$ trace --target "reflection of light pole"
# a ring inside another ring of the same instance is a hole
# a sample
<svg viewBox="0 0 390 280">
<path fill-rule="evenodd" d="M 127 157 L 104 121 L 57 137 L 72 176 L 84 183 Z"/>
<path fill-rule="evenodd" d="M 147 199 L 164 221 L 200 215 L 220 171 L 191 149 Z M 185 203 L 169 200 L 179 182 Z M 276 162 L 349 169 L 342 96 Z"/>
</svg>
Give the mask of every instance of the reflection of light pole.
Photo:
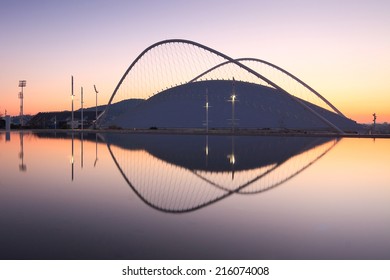
<svg viewBox="0 0 390 280">
<path fill-rule="evenodd" d="M 19 166 L 19 170 L 23 172 L 27 171 L 25 170 L 27 169 L 25 164 L 24 163 L 24 146 L 23 139 L 24 135 L 23 132 L 20 132 L 20 150 L 19 157 L 21 160 L 21 164 Z"/>
<path fill-rule="evenodd" d="M 95 130 L 97 126 L 97 112 L 98 96 L 98 92 L 95 85 L 94 84 L 94 88 L 96 96 L 96 100 L 95 113 Z"/>
<path fill-rule="evenodd" d="M 74 179 L 74 134 L 72 130 L 72 148 L 71 163 L 71 178 L 73 182 Z"/>
<path fill-rule="evenodd" d="M 95 134 L 95 145 L 96 143 L 95 158 L 94 167 L 95 167 L 98 160 L 98 147 L 97 134 Z"/>
<path fill-rule="evenodd" d="M 81 168 L 83 168 L 83 140 L 84 142 L 83 135 L 83 130 L 81 133 Z"/>
<path fill-rule="evenodd" d="M 24 124 L 23 119 L 23 89 L 26 85 L 26 80 L 20 80 L 19 82 L 19 86 L 21 89 L 20 93 L 19 91 L 20 105 L 20 120 L 21 128 Z"/>
<path fill-rule="evenodd" d="M 208 138 L 208 134 L 206 134 L 206 142 L 205 147 L 206 163 L 206 168 L 208 165 L 208 161 L 209 149 Z"/>
<path fill-rule="evenodd" d="M 232 171 L 232 180 L 234 180 L 234 167 L 236 159 L 235 158 L 234 141 L 234 134 L 232 137 L 232 150 L 231 155 L 230 153 L 227 157 L 229 160 L 230 165 L 231 163 Z"/>
<path fill-rule="evenodd" d="M 206 156 L 208 156 L 209 152 L 208 137 L 208 135 L 206 135 L 206 139 L 205 152 Z"/>
</svg>

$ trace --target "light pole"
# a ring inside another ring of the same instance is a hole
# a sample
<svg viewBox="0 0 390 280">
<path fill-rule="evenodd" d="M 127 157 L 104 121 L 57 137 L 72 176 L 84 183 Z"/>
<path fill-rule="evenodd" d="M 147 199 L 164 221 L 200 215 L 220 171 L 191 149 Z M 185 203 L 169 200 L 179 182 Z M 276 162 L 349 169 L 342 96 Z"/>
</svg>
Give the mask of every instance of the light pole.
<svg viewBox="0 0 390 280">
<path fill-rule="evenodd" d="M 206 124 L 205 122 L 206 128 L 206 133 L 208 133 L 209 125 L 208 111 L 210 107 L 209 105 L 208 98 L 208 87 L 206 90 L 206 101 L 205 105 L 206 117 Z"/>
<path fill-rule="evenodd" d="M 234 133 L 235 123 L 235 112 L 234 108 L 236 107 L 234 107 L 236 95 L 234 94 L 233 93 L 231 97 L 232 107 L 232 130 Z"/>
<path fill-rule="evenodd" d="M 71 106 L 71 127 L 73 133 L 74 125 L 74 97 L 73 84 L 74 86 L 73 80 L 73 76 L 71 76 L 71 97 L 72 101 Z"/>
<path fill-rule="evenodd" d="M 237 99 L 237 98 L 235 90 L 235 80 L 233 76 L 232 91 L 232 93 L 229 100 L 228 101 L 232 103 L 232 120 L 231 118 L 232 124 L 232 131 L 234 134 L 235 126 L 235 102 L 239 101 Z"/>
<path fill-rule="evenodd" d="M 83 129 L 84 125 L 82 124 L 84 124 L 83 113 L 83 87 L 81 87 L 81 168 L 83 168 Z"/>
<path fill-rule="evenodd" d="M 83 125 L 84 121 L 83 116 L 83 102 L 84 104 L 83 99 L 83 87 L 81 87 L 81 129 L 83 132 Z"/>
<path fill-rule="evenodd" d="M 94 84 L 94 88 L 96 96 L 96 100 L 95 113 L 95 130 L 97 127 L 97 112 L 98 96 L 98 92 L 95 85 Z"/>
<path fill-rule="evenodd" d="M 26 80 L 20 80 L 19 82 L 19 86 L 21 89 L 20 93 L 19 91 L 20 107 L 20 120 L 21 128 L 24 124 L 23 119 L 23 89 L 26 85 Z"/>
</svg>

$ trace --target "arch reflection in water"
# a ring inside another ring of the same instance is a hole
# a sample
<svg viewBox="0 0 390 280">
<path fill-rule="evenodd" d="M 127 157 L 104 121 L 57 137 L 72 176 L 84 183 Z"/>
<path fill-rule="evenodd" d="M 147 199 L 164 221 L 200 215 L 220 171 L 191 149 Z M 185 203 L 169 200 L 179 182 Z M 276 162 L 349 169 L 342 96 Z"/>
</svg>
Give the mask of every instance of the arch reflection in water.
<svg viewBox="0 0 390 280">
<path fill-rule="evenodd" d="M 104 136 L 110 153 L 115 163 L 126 182 L 143 202 L 157 210 L 170 213 L 181 213 L 190 212 L 207 206 L 235 194 L 240 195 L 258 194 L 272 189 L 282 184 L 300 173 L 322 157 L 338 143 L 338 139 L 302 137 L 202 136 L 167 135 L 142 135 L 108 134 Z"/>
</svg>

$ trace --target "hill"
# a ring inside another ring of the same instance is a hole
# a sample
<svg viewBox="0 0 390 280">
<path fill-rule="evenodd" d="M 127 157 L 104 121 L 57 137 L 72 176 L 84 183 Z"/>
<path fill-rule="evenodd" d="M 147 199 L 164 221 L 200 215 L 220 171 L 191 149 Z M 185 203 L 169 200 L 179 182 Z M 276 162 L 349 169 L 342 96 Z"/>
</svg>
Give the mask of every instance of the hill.
<svg viewBox="0 0 390 280">
<path fill-rule="evenodd" d="M 212 80 L 181 85 L 164 91 L 146 100 L 128 100 L 112 105 L 104 126 L 113 125 L 124 128 L 148 128 L 152 127 L 165 128 L 203 128 L 206 118 L 205 104 L 206 98 L 206 88 L 208 92 L 209 109 L 208 114 L 210 128 L 228 128 L 232 126 L 232 105 L 229 101 L 232 91 L 232 82 L 223 80 Z M 318 118 L 287 95 L 281 91 L 268 87 L 250 83 L 235 81 L 235 88 L 237 99 L 234 106 L 235 116 L 235 126 L 239 128 L 253 128 L 323 130 L 331 129 Z M 355 131 L 360 128 L 354 121 L 305 101 L 306 104 L 343 130 Z"/>
</svg>

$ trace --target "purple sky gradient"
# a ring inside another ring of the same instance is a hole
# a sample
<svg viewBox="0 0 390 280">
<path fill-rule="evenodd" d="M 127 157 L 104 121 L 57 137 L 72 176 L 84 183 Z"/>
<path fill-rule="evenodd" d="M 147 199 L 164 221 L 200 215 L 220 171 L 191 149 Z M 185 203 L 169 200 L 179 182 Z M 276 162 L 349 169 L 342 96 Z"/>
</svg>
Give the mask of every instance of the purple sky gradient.
<svg viewBox="0 0 390 280">
<path fill-rule="evenodd" d="M 209 1 L 75 1 L 26 1 L 10 0 L 0 2 L 0 113 L 7 109 L 10 114 L 15 115 L 19 113 L 18 81 L 22 79 L 28 80 L 25 92 L 25 112 L 32 114 L 42 111 L 70 109 L 70 75 L 74 75 L 76 87 L 85 86 L 86 106 L 94 106 L 93 84 L 97 85 L 101 93 L 99 104 L 107 102 L 124 71 L 142 50 L 157 41 L 172 38 L 181 38 L 196 41 L 216 49 L 233 57 L 255 57 L 267 60 L 284 68 L 299 77 L 326 97 L 348 116 L 358 121 L 370 122 L 372 113 L 377 112 L 379 122 L 390 121 L 390 85 L 389 81 L 390 67 L 390 1 Z"/>
</svg>

